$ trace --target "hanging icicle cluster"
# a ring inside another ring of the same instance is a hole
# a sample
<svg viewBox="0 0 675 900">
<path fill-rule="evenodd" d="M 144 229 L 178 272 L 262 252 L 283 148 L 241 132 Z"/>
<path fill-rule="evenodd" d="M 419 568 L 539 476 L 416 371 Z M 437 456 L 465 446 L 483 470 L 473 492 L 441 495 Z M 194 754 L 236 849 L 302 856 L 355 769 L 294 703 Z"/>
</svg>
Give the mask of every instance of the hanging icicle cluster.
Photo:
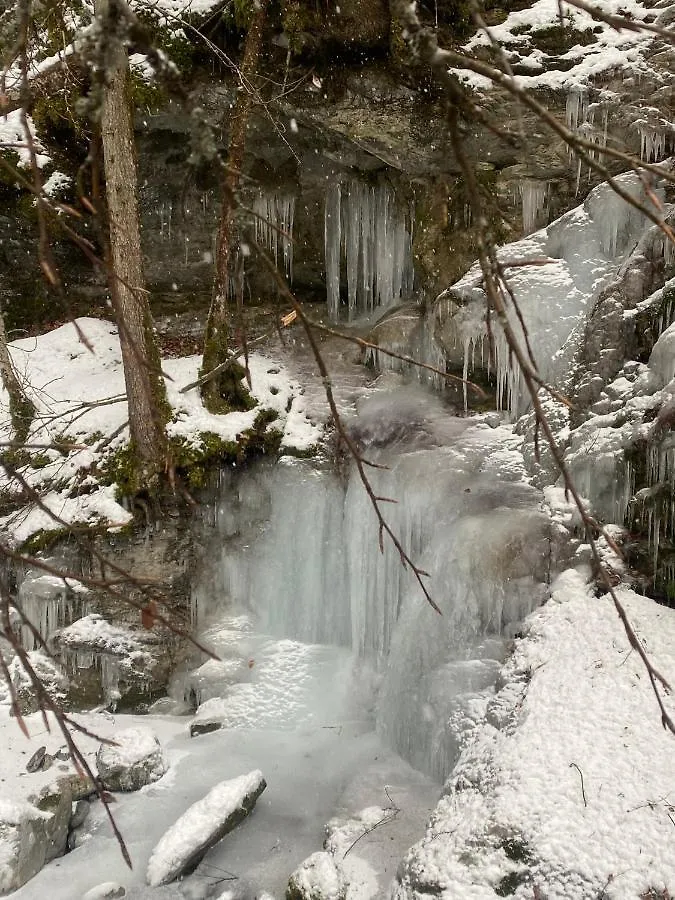
<svg viewBox="0 0 675 900">
<path fill-rule="evenodd" d="M 523 179 L 519 185 L 519 190 L 522 206 L 523 231 L 526 236 L 545 224 L 544 212 L 547 204 L 548 194 L 548 183 L 532 179 Z"/>
<path fill-rule="evenodd" d="M 339 318 L 342 272 L 346 273 L 349 317 L 392 305 L 411 292 L 413 285 L 412 240 L 412 213 L 399 202 L 391 188 L 383 184 L 372 186 L 356 181 L 346 183 L 335 183 L 327 192 L 325 207 L 325 247 L 327 298 L 330 316 L 334 319 Z"/>
<path fill-rule="evenodd" d="M 260 193 L 253 203 L 253 211 L 256 215 L 255 224 L 255 237 L 257 242 L 269 250 L 274 259 L 275 264 L 279 265 L 279 256 L 283 259 L 284 270 L 287 278 L 292 282 L 293 272 L 293 228 L 295 208 L 295 196 L 272 191 Z"/>
</svg>

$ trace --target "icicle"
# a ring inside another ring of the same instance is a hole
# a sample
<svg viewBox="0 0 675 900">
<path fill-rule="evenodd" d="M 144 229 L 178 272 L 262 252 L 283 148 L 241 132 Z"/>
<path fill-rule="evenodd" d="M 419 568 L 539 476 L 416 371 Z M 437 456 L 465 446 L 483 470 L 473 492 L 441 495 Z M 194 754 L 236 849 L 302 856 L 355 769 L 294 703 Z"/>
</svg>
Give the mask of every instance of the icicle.
<svg viewBox="0 0 675 900">
<path fill-rule="evenodd" d="M 338 319 L 340 298 L 340 257 L 341 235 L 341 185 L 336 182 L 327 192 L 325 204 L 325 247 L 327 299 L 329 313 L 332 319 Z"/>
<path fill-rule="evenodd" d="M 42 639 L 46 641 L 55 631 L 71 623 L 74 619 L 83 614 L 84 603 L 80 595 L 74 594 L 64 586 L 63 581 L 46 575 L 33 578 L 29 577 L 24 580 L 19 589 L 18 602 L 23 613 Z M 28 650 L 39 649 L 40 642 L 30 627 L 24 623 L 21 628 L 21 645 Z"/>
<path fill-rule="evenodd" d="M 640 137 L 640 159 L 646 162 L 657 162 L 661 160 L 666 156 L 668 147 L 668 135 L 664 129 L 644 123 L 637 126 Z"/>
<path fill-rule="evenodd" d="M 519 188 L 522 204 L 523 233 L 527 235 L 536 230 L 541 221 L 546 204 L 548 189 L 548 183 L 530 179 L 520 181 Z"/>
<path fill-rule="evenodd" d="M 262 192 L 253 203 L 253 210 L 256 215 L 255 224 L 255 231 L 256 241 L 268 249 L 273 257 L 276 265 L 278 264 L 280 251 L 283 260 L 284 270 L 289 280 L 292 281 L 293 247 L 292 241 L 295 203 L 295 197 L 275 192 Z"/>
<path fill-rule="evenodd" d="M 332 186 L 326 196 L 326 265 L 329 313 L 335 319 L 339 312 L 339 288 L 343 259 L 345 265 L 349 316 L 370 312 L 376 307 L 387 307 L 397 302 L 412 290 L 413 278 L 411 223 L 413 210 L 406 211 L 397 200 L 393 191 L 386 185 L 370 186 L 357 181 Z"/>
<path fill-rule="evenodd" d="M 577 131 L 580 125 L 586 121 L 588 106 L 588 96 L 584 88 L 576 86 L 571 88 L 567 96 L 566 103 L 566 124 L 568 129 L 573 132 Z"/>
</svg>

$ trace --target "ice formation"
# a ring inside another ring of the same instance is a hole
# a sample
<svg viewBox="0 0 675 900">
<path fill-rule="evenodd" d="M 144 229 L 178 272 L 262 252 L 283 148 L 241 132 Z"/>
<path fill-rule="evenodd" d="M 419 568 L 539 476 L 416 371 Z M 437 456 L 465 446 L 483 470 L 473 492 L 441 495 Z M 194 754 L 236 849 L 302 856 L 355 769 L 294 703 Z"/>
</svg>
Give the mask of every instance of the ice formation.
<svg viewBox="0 0 675 900">
<path fill-rule="evenodd" d="M 394 748 L 417 767 L 444 778 L 457 750 L 448 721 L 461 710 L 461 696 L 476 696 L 492 684 L 503 645 L 500 638 L 511 623 L 519 620 L 541 596 L 541 586 L 532 575 L 546 557 L 548 527 L 539 509 L 537 492 L 523 482 L 517 454 L 504 445 L 507 429 L 467 428 L 465 420 L 449 419 L 445 411 L 430 422 L 422 388 L 411 389 L 410 402 L 402 416 L 399 398 L 395 406 L 378 396 L 361 414 L 354 432 L 368 448 L 368 456 L 390 466 L 389 472 L 374 471 L 373 485 L 376 493 L 396 498 L 397 504 L 387 504 L 387 519 L 408 552 L 429 575 L 429 591 L 444 613 L 442 620 L 427 603 L 410 571 L 403 569 L 397 549 L 385 538 L 382 555 L 378 551 L 377 523 L 362 484 L 353 472 L 347 483 L 309 461 L 290 461 L 273 469 L 257 468 L 226 487 L 217 507 L 220 545 L 215 551 L 217 578 L 198 599 L 201 624 L 248 609 L 265 632 L 313 645 L 338 645 L 350 649 L 381 678 L 376 717 L 378 730 Z M 252 677 L 263 677 L 267 650 L 263 649 L 260 674 L 257 663 Z M 394 440 L 396 452 L 378 451 L 376 446 Z M 516 554 L 508 550 L 516 539 L 521 550 Z M 226 706 L 238 700 L 235 693 L 223 701 Z M 298 653 L 289 645 L 286 655 Z"/>
<path fill-rule="evenodd" d="M 253 211 L 256 215 L 255 224 L 255 233 L 256 241 L 270 251 L 276 265 L 282 259 L 285 273 L 288 279 L 292 282 L 293 272 L 293 231 L 295 208 L 295 196 L 285 193 L 274 191 L 262 191 L 253 203 Z"/>
<path fill-rule="evenodd" d="M 64 583 L 64 580 L 48 575 L 29 576 L 20 585 L 18 596 L 18 603 L 26 621 L 21 627 L 21 643 L 29 651 L 41 646 L 40 637 L 44 642 L 58 629 L 72 622 L 84 613 L 84 603 L 82 593 L 74 591 Z"/>
<path fill-rule="evenodd" d="M 521 197 L 522 207 L 523 230 L 526 235 L 534 231 L 542 222 L 543 215 L 546 205 L 548 193 L 548 186 L 546 182 L 530 179 L 523 179 L 519 185 L 519 192 Z"/>
<path fill-rule="evenodd" d="M 665 158 L 667 154 L 669 145 L 669 132 L 664 128 L 647 124 L 643 122 L 638 124 L 638 131 L 640 138 L 640 158 L 646 162 L 657 162 Z"/>
<path fill-rule="evenodd" d="M 586 121 L 588 108 L 588 93 L 583 87 L 575 86 L 568 91 L 566 102 L 565 118 L 567 127 L 571 132 L 576 132 L 582 124 Z"/>
<path fill-rule="evenodd" d="M 519 267 L 507 272 L 508 280 L 518 302 L 541 375 L 546 382 L 554 383 L 565 374 L 584 321 L 585 312 L 614 275 L 650 223 L 640 211 L 617 195 L 609 184 L 603 183 L 590 192 L 584 203 L 529 237 L 499 249 L 500 260 L 542 260 L 546 263 Z M 494 351 L 490 361 L 485 313 L 486 303 L 480 268 L 476 265 L 457 283 L 438 298 L 435 314 L 441 325 L 452 317 L 454 342 L 463 350 L 465 375 L 470 377 L 476 352 L 493 365 L 497 383 L 497 405 L 515 417 L 527 408 L 529 400 L 524 392 L 520 370 L 511 355 L 501 329 L 493 327 Z M 640 203 L 652 205 L 647 190 L 660 196 L 658 188 L 646 188 L 638 175 L 630 173 L 615 178 L 621 189 Z M 522 329 L 507 299 L 507 309 L 517 335 L 522 335 Z M 452 306 L 460 309 L 451 317 L 449 312 Z"/>
<path fill-rule="evenodd" d="M 411 293 L 413 282 L 412 241 L 412 212 L 401 203 L 388 185 L 380 183 L 376 187 L 357 181 L 334 183 L 327 192 L 325 204 L 325 249 L 327 296 L 329 312 L 333 319 L 338 319 L 340 311 L 340 291 L 345 270 L 349 317 L 391 305 Z"/>
</svg>

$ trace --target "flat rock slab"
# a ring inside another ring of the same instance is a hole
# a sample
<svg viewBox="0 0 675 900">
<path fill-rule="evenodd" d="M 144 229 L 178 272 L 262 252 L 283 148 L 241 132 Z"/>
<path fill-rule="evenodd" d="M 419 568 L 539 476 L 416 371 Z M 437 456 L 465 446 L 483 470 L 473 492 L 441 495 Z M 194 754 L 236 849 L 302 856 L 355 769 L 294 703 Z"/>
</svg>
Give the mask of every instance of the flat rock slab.
<svg viewBox="0 0 675 900">
<path fill-rule="evenodd" d="M 191 806 L 162 837 L 152 853 L 148 864 L 147 883 L 154 887 L 169 883 L 193 870 L 208 850 L 245 819 L 254 807 L 257 800 L 266 787 L 265 779 L 258 769 L 245 775 L 219 783 L 203 798 Z"/>
</svg>

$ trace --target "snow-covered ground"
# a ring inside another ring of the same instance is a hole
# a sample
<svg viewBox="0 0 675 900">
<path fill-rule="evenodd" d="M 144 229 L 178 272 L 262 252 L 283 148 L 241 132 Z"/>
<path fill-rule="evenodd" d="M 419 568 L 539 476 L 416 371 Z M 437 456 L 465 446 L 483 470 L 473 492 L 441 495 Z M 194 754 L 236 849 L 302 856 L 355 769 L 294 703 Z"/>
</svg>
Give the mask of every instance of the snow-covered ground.
<svg viewBox="0 0 675 900">
<path fill-rule="evenodd" d="M 37 532 L 60 527 L 49 512 L 69 524 L 122 526 L 131 520 L 129 512 L 117 501 L 115 484 L 106 484 L 103 473 L 107 459 L 128 442 L 127 407 L 117 327 L 106 321 L 83 317 L 76 322 L 92 349 L 81 341 L 74 323 L 68 323 L 46 334 L 14 342 L 9 347 L 18 377 L 38 411 L 26 445 L 32 459 L 21 473 L 30 486 L 40 491 L 45 509 L 30 505 L 0 519 L 0 532 L 19 545 Z M 321 429 L 307 419 L 302 391 L 284 367 L 260 354 L 251 354 L 252 393 L 259 405 L 249 412 L 213 415 L 205 411 L 196 387 L 184 393 L 180 390 L 197 379 L 201 356 L 164 360 L 162 365 L 172 414 L 167 433 L 198 451 L 206 434 L 234 443 L 242 432 L 252 427 L 260 410 L 273 410 L 278 416 L 268 427 L 283 431 L 282 446 L 305 450 L 317 441 Z M 0 392 L 0 442 L 12 440 L 7 393 Z M 0 477 L 0 490 L 9 495 L 21 493 L 21 486 L 2 473 Z"/>
</svg>

